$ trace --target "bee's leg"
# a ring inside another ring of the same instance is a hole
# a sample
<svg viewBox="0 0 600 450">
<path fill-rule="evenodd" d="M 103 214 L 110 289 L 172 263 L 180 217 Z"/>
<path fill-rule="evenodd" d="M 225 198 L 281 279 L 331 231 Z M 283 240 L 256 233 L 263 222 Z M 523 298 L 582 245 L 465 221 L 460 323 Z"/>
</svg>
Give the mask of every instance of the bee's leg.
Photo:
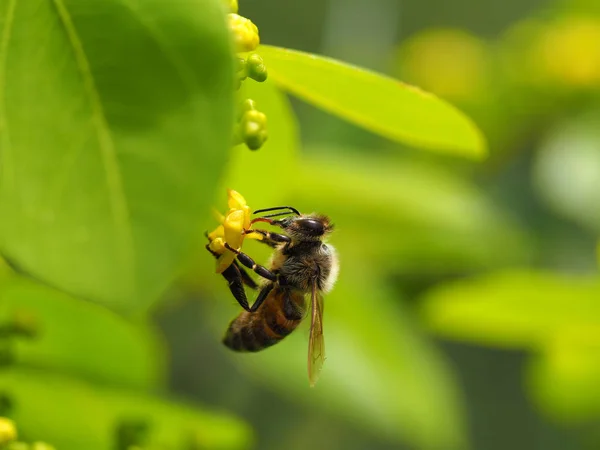
<svg viewBox="0 0 600 450">
<path fill-rule="evenodd" d="M 258 241 L 259 242 L 266 244 L 272 247 L 276 247 L 279 243 L 285 243 L 287 247 L 291 241 L 291 239 L 289 236 L 282 234 L 269 232 L 269 231 L 261 229 L 251 229 L 245 234 L 257 233 L 263 236 L 263 239 Z"/>
<path fill-rule="evenodd" d="M 244 288 L 244 281 L 246 276 L 254 286 L 254 290 L 257 286 L 256 283 L 252 280 L 246 272 L 234 262 L 222 272 L 222 276 L 227 280 L 229 288 L 234 297 L 238 302 L 246 311 L 250 311 L 250 307 L 246 295 Z M 214 252 L 206 245 L 206 249 L 217 258 L 221 255 Z"/>
<path fill-rule="evenodd" d="M 243 284 L 243 279 L 240 270 L 237 265 L 232 264 L 222 272 L 223 277 L 227 280 L 229 288 L 234 297 L 237 301 L 246 311 L 250 311 L 250 307 L 247 299 Z"/>
<path fill-rule="evenodd" d="M 257 283 L 251 278 L 244 268 L 240 266 L 238 262 L 234 260 L 233 264 L 235 264 L 238 269 L 239 269 L 243 283 L 250 288 L 256 290 L 258 287 Z"/>
<path fill-rule="evenodd" d="M 304 311 L 300 309 L 298 305 L 293 301 L 291 295 L 289 293 L 284 296 L 283 305 L 283 311 L 284 315 L 287 320 L 298 320 L 302 319 L 304 315 Z"/>
<path fill-rule="evenodd" d="M 250 312 L 254 312 L 257 311 L 274 287 L 274 283 L 270 283 L 265 286 L 262 289 L 259 293 L 258 297 L 257 298 L 250 309 Z"/>
<path fill-rule="evenodd" d="M 260 265 L 256 264 L 253 259 L 246 254 L 232 247 L 227 243 L 225 243 L 225 247 L 229 250 L 235 253 L 239 262 L 243 265 L 251 269 L 260 276 L 268 280 L 273 282 L 278 280 L 278 276 L 265 267 Z"/>
</svg>

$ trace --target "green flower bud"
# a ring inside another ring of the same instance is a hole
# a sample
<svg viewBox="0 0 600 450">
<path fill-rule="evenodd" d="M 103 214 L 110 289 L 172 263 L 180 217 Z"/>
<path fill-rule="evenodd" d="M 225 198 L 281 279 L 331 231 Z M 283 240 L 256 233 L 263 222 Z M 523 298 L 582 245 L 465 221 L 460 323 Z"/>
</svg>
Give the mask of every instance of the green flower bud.
<svg viewBox="0 0 600 450">
<path fill-rule="evenodd" d="M 265 81 L 267 78 L 267 69 L 261 56 L 257 53 L 253 53 L 247 57 L 247 72 L 248 76 L 256 81 L 261 82 Z"/>
<path fill-rule="evenodd" d="M 266 126 L 266 120 L 267 122 L 266 116 L 265 114 L 257 110 L 250 110 L 245 113 L 244 112 L 243 121 L 248 122 L 253 122 L 258 124 L 261 126 Z"/>
<path fill-rule="evenodd" d="M 268 138 L 268 134 L 266 124 L 266 116 L 265 114 L 255 110 L 250 110 L 245 113 L 240 124 L 240 133 L 243 137 L 244 141 L 250 150 L 256 150 L 260 148 Z"/>
<path fill-rule="evenodd" d="M 1 447 L 16 440 L 18 436 L 16 427 L 14 422 L 9 419 L 4 417 L 0 417 L 0 447 Z"/>
<path fill-rule="evenodd" d="M 240 118 L 243 117 L 246 112 L 257 109 L 255 101 L 251 99 L 246 99 L 241 103 L 240 110 Z"/>
<path fill-rule="evenodd" d="M 260 41 L 259 36 L 258 29 L 254 23 L 248 19 L 237 14 L 231 13 L 228 16 L 228 24 L 233 36 L 237 52 L 247 52 L 255 50 L 258 46 Z"/>
</svg>

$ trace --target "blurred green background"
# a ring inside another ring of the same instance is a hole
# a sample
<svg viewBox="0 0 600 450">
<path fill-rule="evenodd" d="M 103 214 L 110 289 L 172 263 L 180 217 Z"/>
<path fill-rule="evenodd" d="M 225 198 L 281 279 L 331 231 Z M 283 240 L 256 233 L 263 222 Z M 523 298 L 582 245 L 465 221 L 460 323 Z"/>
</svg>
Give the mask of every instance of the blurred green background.
<svg viewBox="0 0 600 450">
<path fill-rule="evenodd" d="M 240 12 L 259 26 L 262 43 L 322 54 L 387 74 L 444 98 L 468 114 L 487 136 L 490 156 L 481 163 L 395 144 L 285 95 L 272 84 L 245 83 L 242 92 L 256 101 L 269 119 L 269 141 L 257 153 L 240 146 L 233 148 L 214 205 L 223 211 L 228 187 L 241 192 L 253 209 L 285 204 L 330 215 L 337 227 L 331 238 L 341 257 L 340 281 L 326 300 L 324 327 L 328 357 L 318 387 L 309 390 L 306 375 L 307 323 L 279 345 L 259 354 L 231 354 L 219 341 L 229 322 L 239 311 L 209 254 L 200 249 L 188 268 L 149 315 L 126 320 L 99 306 L 77 300 L 3 270 L 0 315 L 7 324 L 22 312 L 33 311 L 39 338 L 3 342 L 11 370 L 0 373 L 4 414 L 14 417 L 26 440 L 43 439 L 63 449 L 79 449 L 82 442 L 94 442 L 89 448 L 127 448 L 129 441 L 143 448 L 372 449 L 583 450 L 600 448 L 600 280 L 598 276 L 600 223 L 600 6 L 596 0 L 482 2 L 478 1 L 310 0 L 283 3 L 272 0 L 240 0 Z M 250 241 L 244 251 L 265 262 L 269 251 Z M 165 397 L 181 399 L 177 404 L 162 402 Z"/>
</svg>

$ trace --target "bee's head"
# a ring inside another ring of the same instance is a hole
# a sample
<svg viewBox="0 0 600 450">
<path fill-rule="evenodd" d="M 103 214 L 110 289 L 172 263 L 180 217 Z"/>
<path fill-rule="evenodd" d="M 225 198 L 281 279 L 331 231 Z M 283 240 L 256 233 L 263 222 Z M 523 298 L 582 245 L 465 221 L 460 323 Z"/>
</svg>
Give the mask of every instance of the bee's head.
<svg viewBox="0 0 600 450">
<path fill-rule="evenodd" d="M 273 222 L 284 230 L 293 238 L 301 240 L 307 240 L 316 241 L 320 240 L 333 230 L 333 225 L 327 216 L 315 214 L 311 214 L 307 215 L 303 215 L 287 217 Z"/>
<path fill-rule="evenodd" d="M 271 213 L 255 219 L 251 222 L 266 222 L 280 227 L 289 234 L 290 237 L 296 240 L 311 241 L 319 241 L 333 230 L 333 225 L 327 216 L 316 214 L 301 214 L 297 209 L 287 206 L 281 206 L 254 211 L 254 214 L 267 212 Z M 271 219 L 274 217 L 281 216 L 286 214 L 286 217 L 279 219 Z"/>
</svg>

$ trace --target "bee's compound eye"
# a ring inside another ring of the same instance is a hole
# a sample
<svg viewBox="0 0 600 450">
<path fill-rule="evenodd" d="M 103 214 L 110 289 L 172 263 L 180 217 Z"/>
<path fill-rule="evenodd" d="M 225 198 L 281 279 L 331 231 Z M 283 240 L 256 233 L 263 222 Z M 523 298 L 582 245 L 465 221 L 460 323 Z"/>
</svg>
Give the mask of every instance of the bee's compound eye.
<svg viewBox="0 0 600 450">
<path fill-rule="evenodd" d="M 304 231 L 311 235 L 317 236 L 324 234 L 324 226 L 322 222 L 318 220 L 312 219 L 300 219 L 296 221 L 296 222 L 299 227 Z"/>
</svg>

